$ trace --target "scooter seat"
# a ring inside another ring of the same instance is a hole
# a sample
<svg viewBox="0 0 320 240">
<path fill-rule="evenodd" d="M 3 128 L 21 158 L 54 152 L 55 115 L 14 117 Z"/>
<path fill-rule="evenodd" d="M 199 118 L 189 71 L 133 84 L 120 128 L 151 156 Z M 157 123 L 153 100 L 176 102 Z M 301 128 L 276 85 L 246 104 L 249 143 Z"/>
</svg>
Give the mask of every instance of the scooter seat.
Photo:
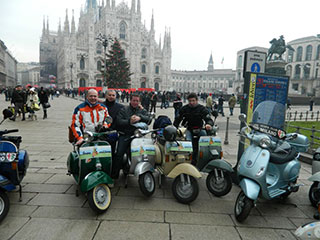
<svg viewBox="0 0 320 240">
<path fill-rule="evenodd" d="M 289 162 L 295 158 L 297 154 L 297 152 L 295 148 L 291 148 L 289 153 L 280 152 L 282 153 L 276 152 L 271 152 L 270 155 L 270 162 L 277 164 L 283 164 Z"/>
</svg>

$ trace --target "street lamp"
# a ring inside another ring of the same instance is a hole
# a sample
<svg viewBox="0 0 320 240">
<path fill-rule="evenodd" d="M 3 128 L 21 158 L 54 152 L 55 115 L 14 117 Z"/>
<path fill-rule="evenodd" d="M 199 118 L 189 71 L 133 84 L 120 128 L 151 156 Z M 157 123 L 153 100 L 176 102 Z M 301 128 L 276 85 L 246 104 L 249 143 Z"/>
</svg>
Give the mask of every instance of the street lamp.
<svg viewBox="0 0 320 240">
<path fill-rule="evenodd" d="M 103 78 L 104 82 L 104 85 L 107 86 L 106 83 L 106 49 L 108 46 L 108 42 L 113 40 L 112 39 L 110 36 L 108 37 L 104 34 L 99 33 L 97 37 L 96 36 L 96 40 L 99 40 L 102 44 L 104 48 L 104 74 Z"/>
<path fill-rule="evenodd" d="M 70 63 L 69 67 L 70 65 L 71 78 L 71 82 L 70 80 L 71 85 L 71 89 L 73 89 L 73 84 L 72 73 L 73 63 Z"/>
</svg>

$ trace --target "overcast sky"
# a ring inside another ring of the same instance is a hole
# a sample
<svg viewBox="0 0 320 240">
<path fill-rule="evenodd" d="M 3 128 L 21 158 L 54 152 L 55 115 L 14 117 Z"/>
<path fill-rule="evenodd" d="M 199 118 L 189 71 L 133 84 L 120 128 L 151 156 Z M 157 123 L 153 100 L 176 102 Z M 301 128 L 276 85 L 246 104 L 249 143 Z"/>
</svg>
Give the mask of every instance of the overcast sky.
<svg viewBox="0 0 320 240">
<path fill-rule="evenodd" d="M 286 42 L 299 38 L 320 34 L 320 0 L 306 0 L 297 2 L 290 0 L 141 0 L 142 21 L 146 20 L 146 27 L 150 29 L 151 16 L 153 8 L 155 21 L 156 41 L 159 42 L 159 35 L 164 36 L 164 31 L 166 26 L 171 28 L 172 48 L 172 69 L 183 70 L 203 70 L 207 68 L 209 58 L 212 51 L 215 69 L 230 68 L 235 69 L 237 51 L 251 46 L 270 47 L 269 40 L 284 35 Z M 75 20 L 77 26 L 81 5 L 85 6 L 85 0 L 0 0 L 0 38 L 6 45 L 19 62 L 39 61 L 39 43 L 42 30 L 43 16 L 49 16 L 49 29 L 57 30 L 60 16 L 63 25 L 65 17 L 65 9 L 69 8 L 69 22 L 71 18 L 71 10 L 75 9 Z M 131 0 L 125 1 L 131 8 Z M 123 0 L 116 0 L 117 5 Z"/>
</svg>

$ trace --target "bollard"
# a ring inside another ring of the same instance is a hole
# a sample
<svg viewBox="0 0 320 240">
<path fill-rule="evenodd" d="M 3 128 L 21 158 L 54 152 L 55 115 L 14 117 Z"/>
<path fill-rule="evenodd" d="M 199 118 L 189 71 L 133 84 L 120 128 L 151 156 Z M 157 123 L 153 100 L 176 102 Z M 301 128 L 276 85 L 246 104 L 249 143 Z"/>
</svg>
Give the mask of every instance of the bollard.
<svg viewBox="0 0 320 240">
<path fill-rule="evenodd" d="M 296 121 L 297 115 L 297 111 L 295 111 L 294 121 Z"/>
<path fill-rule="evenodd" d="M 228 134 L 229 122 L 229 117 L 227 117 L 226 130 L 224 144 L 227 145 L 229 144 L 228 138 Z"/>
<path fill-rule="evenodd" d="M 317 122 L 319 118 L 319 111 L 317 111 L 317 115 L 316 120 Z"/>
<path fill-rule="evenodd" d="M 314 143 L 315 133 L 316 129 L 315 131 L 315 127 L 313 124 L 312 128 L 311 132 L 312 130 L 311 139 L 311 145 L 312 147 Z"/>
<path fill-rule="evenodd" d="M 305 121 L 309 120 L 308 119 L 308 111 L 306 111 L 306 114 Z"/>
</svg>

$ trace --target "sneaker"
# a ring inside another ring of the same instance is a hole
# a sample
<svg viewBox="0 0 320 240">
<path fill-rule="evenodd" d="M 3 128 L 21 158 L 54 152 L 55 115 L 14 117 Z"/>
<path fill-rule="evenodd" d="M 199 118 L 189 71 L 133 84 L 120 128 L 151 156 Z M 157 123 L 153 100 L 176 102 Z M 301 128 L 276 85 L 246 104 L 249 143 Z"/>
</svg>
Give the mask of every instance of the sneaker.
<svg viewBox="0 0 320 240">
<path fill-rule="evenodd" d="M 25 121 L 25 118 L 24 118 L 20 121 Z"/>
<path fill-rule="evenodd" d="M 114 188 L 114 184 L 112 183 L 113 184 L 108 184 L 109 189 L 110 188 Z"/>
</svg>

